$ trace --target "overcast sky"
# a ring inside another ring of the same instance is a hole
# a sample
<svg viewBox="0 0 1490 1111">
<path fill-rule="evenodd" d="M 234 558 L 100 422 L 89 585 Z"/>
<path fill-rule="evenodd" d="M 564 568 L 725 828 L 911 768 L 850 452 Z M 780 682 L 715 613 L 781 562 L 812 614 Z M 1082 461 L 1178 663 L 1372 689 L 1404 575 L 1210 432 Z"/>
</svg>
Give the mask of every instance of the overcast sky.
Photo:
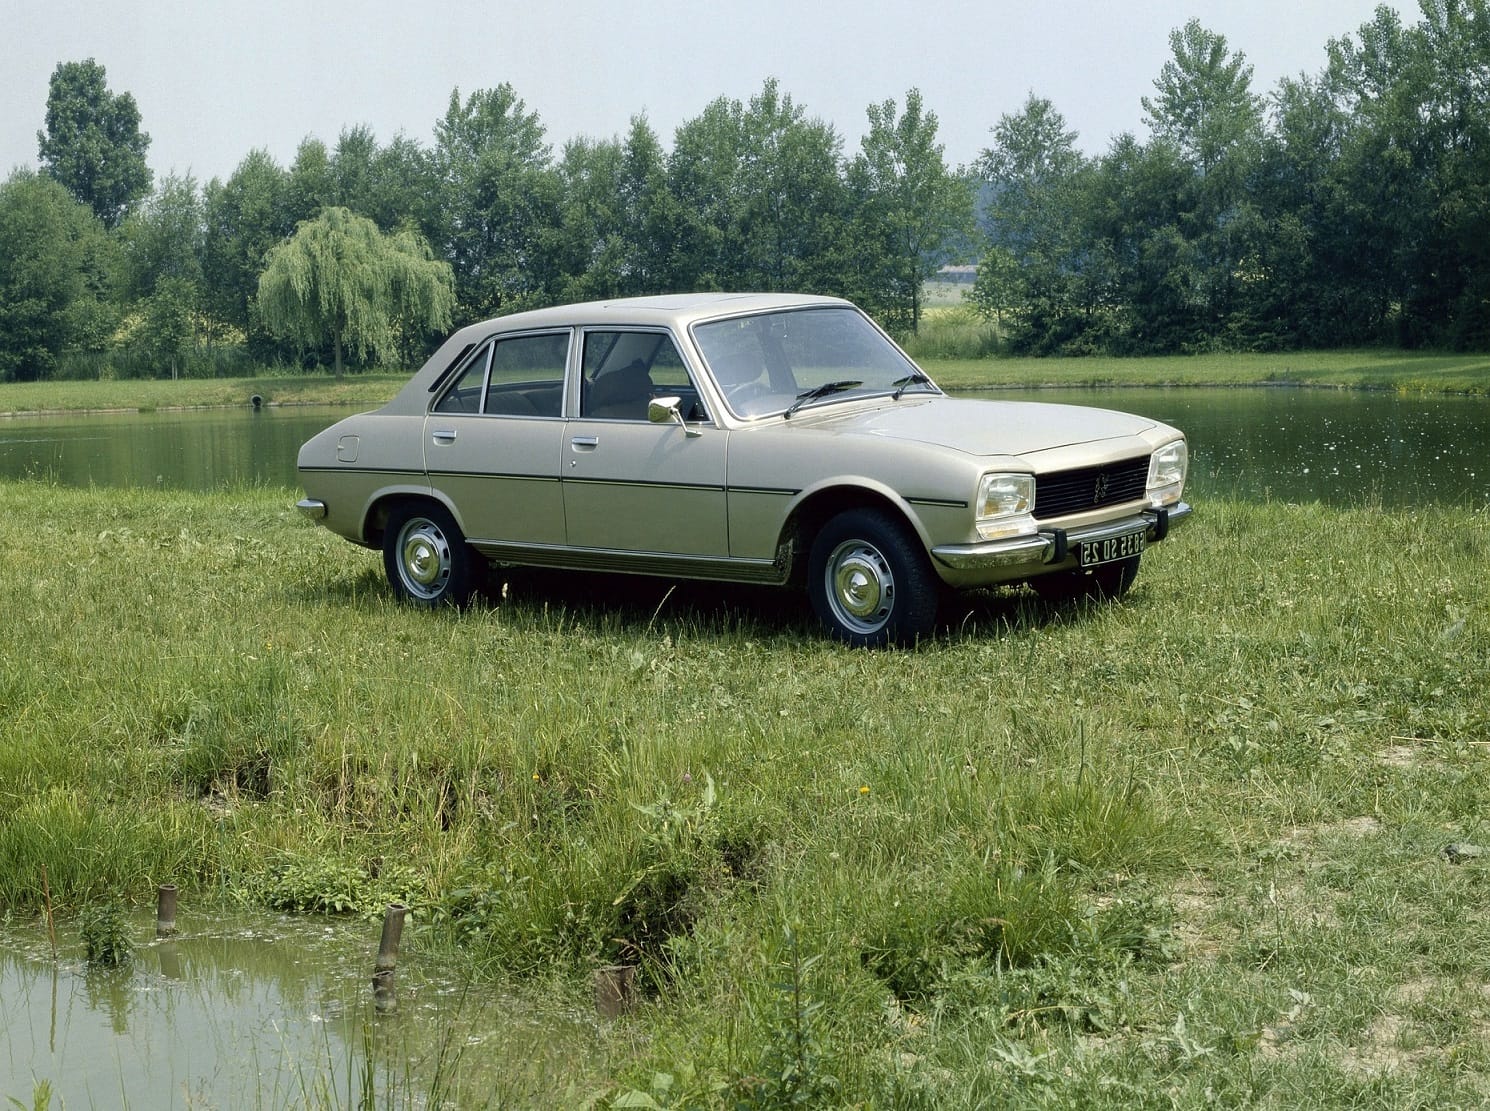
<svg viewBox="0 0 1490 1111">
<path fill-rule="evenodd" d="M 948 164 L 967 164 L 990 144 L 990 130 L 1002 114 L 1018 112 L 1030 92 L 1051 99 L 1091 154 L 1121 131 L 1143 132 L 1141 103 L 1169 54 L 1168 33 L 1195 16 L 1255 66 L 1253 91 L 1269 93 L 1280 77 L 1322 69 L 1328 39 L 1357 31 L 1377 7 L 1375 0 L 965 0 L 755 0 L 722 4 L 696 0 L 484 0 L 451 0 L 429 5 L 400 0 L 0 0 L 0 176 L 36 161 L 49 78 L 58 62 L 93 58 L 105 67 L 111 90 L 132 93 L 140 106 L 152 170 L 226 178 L 250 149 L 261 147 L 286 166 L 303 138 L 314 135 L 333 147 L 343 127 L 368 124 L 383 144 L 401 133 L 427 146 L 456 86 L 464 93 L 508 82 L 539 116 L 557 153 L 567 138 L 623 135 L 632 115 L 644 114 L 669 148 L 674 130 L 720 95 L 745 101 L 771 76 L 808 114 L 835 124 L 848 155 L 857 151 L 868 105 L 918 88 L 938 118 Z M 1415 5 L 1396 2 L 1405 23 L 1419 21 Z"/>
</svg>

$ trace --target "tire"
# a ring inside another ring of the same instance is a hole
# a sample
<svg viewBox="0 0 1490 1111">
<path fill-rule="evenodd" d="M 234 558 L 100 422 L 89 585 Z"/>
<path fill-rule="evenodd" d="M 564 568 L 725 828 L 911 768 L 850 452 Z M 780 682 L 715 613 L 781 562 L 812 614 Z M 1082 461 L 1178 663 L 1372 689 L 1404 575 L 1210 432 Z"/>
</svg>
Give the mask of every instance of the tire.
<svg viewBox="0 0 1490 1111">
<path fill-rule="evenodd" d="M 815 538 L 810 551 L 808 569 L 808 593 L 814 609 L 829 635 L 851 646 L 873 648 L 892 643 L 910 645 L 934 630 L 941 586 L 916 536 L 897 517 L 877 509 L 848 510 L 831 519 Z"/>
<path fill-rule="evenodd" d="M 400 600 L 422 608 L 434 609 L 444 606 L 465 607 L 479 586 L 486 562 L 466 544 L 464 536 L 447 509 L 437 503 L 412 502 L 399 505 L 391 512 L 384 532 L 383 549 L 385 572 L 395 594 Z"/>
<path fill-rule="evenodd" d="M 1134 556 L 1087 571 L 1064 571 L 1041 576 L 1030 580 L 1030 585 L 1043 600 L 1053 603 L 1076 602 L 1086 600 L 1097 602 L 1113 601 L 1126 595 L 1136 579 L 1142 557 Z"/>
</svg>

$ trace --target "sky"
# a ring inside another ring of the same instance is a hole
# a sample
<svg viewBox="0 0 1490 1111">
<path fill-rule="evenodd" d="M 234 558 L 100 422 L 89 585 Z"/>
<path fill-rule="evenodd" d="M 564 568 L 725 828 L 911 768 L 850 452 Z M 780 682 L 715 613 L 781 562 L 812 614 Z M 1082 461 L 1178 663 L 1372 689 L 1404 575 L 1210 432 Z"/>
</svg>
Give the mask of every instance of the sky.
<svg viewBox="0 0 1490 1111">
<path fill-rule="evenodd" d="M 302 139 L 315 136 L 332 148 L 344 128 L 366 124 L 384 145 L 400 133 L 428 147 L 452 96 L 509 83 L 541 121 L 556 154 L 567 139 L 623 136 L 632 117 L 643 114 L 668 148 L 675 130 L 720 95 L 747 102 L 770 77 L 810 116 L 834 124 L 850 157 L 860 147 L 868 106 L 919 88 L 925 107 L 936 114 L 948 165 L 970 164 L 989 144 L 1000 116 L 1019 112 L 1030 93 L 1052 100 L 1087 153 L 1099 153 L 1124 130 L 1145 136 L 1141 103 L 1170 54 L 1169 33 L 1195 17 L 1254 66 L 1253 92 L 1270 93 L 1281 77 L 1321 71 L 1328 39 L 1355 33 L 1377 8 L 1377 0 L 927 0 L 752 0 L 748 3 L 701 0 L 526 0 L 449 0 L 431 5 L 399 0 L 0 0 L 0 180 L 18 166 L 35 166 L 49 79 L 58 62 L 92 58 L 105 67 L 110 90 L 134 95 L 151 141 L 147 158 L 158 179 L 166 173 L 225 179 L 249 151 L 261 147 L 287 167 Z M 1419 21 L 1414 5 L 1390 3 L 1408 25 Z"/>
</svg>

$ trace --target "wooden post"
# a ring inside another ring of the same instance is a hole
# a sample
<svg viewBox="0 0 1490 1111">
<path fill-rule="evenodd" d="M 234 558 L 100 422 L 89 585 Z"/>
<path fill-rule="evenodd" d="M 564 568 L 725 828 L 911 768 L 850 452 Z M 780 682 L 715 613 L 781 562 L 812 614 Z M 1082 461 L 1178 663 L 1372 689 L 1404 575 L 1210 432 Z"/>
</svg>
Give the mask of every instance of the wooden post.
<svg viewBox="0 0 1490 1111">
<path fill-rule="evenodd" d="M 386 910 L 372 982 L 375 1008 L 380 1014 L 396 1010 L 395 976 L 399 945 L 407 907 L 401 903 L 389 904 Z"/>
<path fill-rule="evenodd" d="M 165 884 L 158 888 L 156 931 L 157 938 L 164 938 L 176 935 L 176 915 L 178 888 L 173 884 Z"/>
<path fill-rule="evenodd" d="M 595 1007 L 602 1018 L 612 1019 L 630 1011 L 635 1001 L 635 979 L 637 968 L 633 965 L 612 965 L 597 969 L 594 976 Z"/>
</svg>

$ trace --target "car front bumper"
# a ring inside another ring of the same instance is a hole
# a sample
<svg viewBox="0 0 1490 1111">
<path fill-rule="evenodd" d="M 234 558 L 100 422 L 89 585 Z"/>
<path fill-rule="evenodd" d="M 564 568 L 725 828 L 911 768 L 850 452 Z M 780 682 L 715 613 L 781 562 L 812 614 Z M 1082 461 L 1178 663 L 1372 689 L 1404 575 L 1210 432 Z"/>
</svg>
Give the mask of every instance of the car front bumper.
<svg viewBox="0 0 1490 1111">
<path fill-rule="evenodd" d="M 943 576 L 950 581 L 971 583 L 1016 580 L 1035 570 L 1048 570 L 1071 561 L 1078 544 L 1104 540 L 1142 531 L 1147 545 L 1165 539 L 1171 529 L 1187 520 L 1192 511 L 1188 503 L 1180 502 L 1167 508 L 1147 509 L 1137 514 L 1114 521 L 1071 529 L 1048 528 L 1034 534 L 968 544 L 943 545 L 932 547 L 932 556 L 948 572 Z"/>
</svg>

